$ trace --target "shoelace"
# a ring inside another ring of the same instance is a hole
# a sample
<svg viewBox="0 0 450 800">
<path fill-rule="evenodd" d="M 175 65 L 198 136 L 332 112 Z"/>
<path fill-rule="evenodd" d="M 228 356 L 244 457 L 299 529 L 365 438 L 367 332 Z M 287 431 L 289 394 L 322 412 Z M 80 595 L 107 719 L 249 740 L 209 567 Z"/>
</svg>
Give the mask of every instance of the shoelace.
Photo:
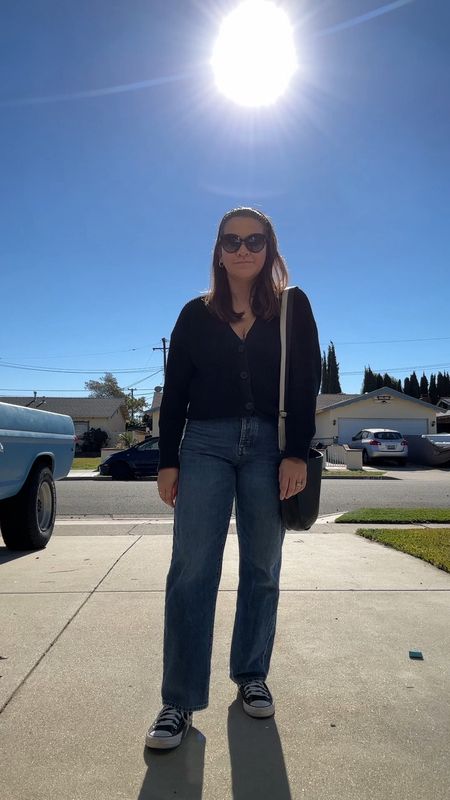
<svg viewBox="0 0 450 800">
<path fill-rule="evenodd" d="M 270 703 L 272 702 L 269 691 L 266 686 L 264 682 L 259 680 L 255 680 L 244 684 L 243 688 L 244 694 L 246 699 L 253 696 L 260 699 L 265 700 Z"/>
<path fill-rule="evenodd" d="M 167 706 L 162 709 L 153 724 L 152 728 L 155 730 L 168 730 L 169 732 L 176 729 L 179 725 L 182 719 L 186 720 L 187 716 L 181 711 L 173 707 Z"/>
</svg>

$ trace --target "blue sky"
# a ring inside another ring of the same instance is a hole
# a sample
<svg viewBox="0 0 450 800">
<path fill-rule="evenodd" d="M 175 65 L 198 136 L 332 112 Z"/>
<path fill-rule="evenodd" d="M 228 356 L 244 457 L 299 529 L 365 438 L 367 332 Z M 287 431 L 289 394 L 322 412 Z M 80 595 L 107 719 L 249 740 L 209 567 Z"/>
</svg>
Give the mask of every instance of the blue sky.
<svg viewBox="0 0 450 800">
<path fill-rule="evenodd" d="M 148 396 L 162 380 L 162 353 L 151 349 L 169 335 L 182 305 L 208 287 L 212 248 L 219 219 L 231 206 L 254 205 L 272 216 L 291 277 L 311 298 L 323 348 L 335 341 L 343 392 L 359 392 L 365 364 L 403 379 L 414 367 L 419 373 L 450 369 L 448 270 L 450 243 L 450 3 L 446 0 L 417 0 L 387 3 L 380 0 L 311 0 L 281 3 L 293 23 L 300 67 L 285 97 L 271 108 L 252 110 L 235 105 L 217 92 L 208 60 L 222 17 L 235 3 L 189 0 L 2 0 L 0 34 L 0 394 L 84 395 L 84 382 L 112 370 L 121 386 Z"/>
</svg>

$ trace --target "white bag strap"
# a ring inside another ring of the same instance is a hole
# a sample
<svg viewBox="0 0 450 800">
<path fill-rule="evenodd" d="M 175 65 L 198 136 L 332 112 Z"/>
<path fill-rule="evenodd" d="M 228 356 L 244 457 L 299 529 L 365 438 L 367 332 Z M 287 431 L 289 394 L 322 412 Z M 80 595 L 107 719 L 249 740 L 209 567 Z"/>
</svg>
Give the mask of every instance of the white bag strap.
<svg viewBox="0 0 450 800">
<path fill-rule="evenodd" d="M 287 312 L 289 287 L 283 291 L 281 299 L 280 322 L 281 355 L 280 372 L 279 405 L 278 439 L 279 443 L 279 451 L 284 451 L 286 447 L 286 440 L 285 421 L 287 414 L 285 409 L 286 395 L 286 374 L 287 352 Z"/>
</svg>

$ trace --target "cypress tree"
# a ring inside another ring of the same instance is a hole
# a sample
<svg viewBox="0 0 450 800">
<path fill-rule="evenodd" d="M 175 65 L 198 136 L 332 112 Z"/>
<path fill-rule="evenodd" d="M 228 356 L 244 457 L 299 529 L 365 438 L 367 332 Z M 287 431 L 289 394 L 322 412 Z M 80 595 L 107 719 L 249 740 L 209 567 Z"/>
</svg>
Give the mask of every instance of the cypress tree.
<svg viewBox="0 0 450 800">
<path fill-rule="evenodd" d="M 400 387 L 401 387 L 401 383 L 396 379 L 391 376 L 387 373 L 386 372 L 383 376 L 383 385 L 389 388 L 395 389 L 398 390 L 398 387 L 400 383 Z"/>
<path fill-rule="evenodd" d="M 445 378 L 443 374 L 439 371 L 437 375 L 437 389 L 438 399 L 447 396 L 445 390 Z"/>
<path fill-rule="evenodd" d="M 376 383 L 375 376 L 370 366 L 365 367 L 364 378 L 362 393 L 370 392 L 376 390 Z"/>
<path fill-rule="evenodd" d="M 436 384 L 436 377 L 433 373 L 430 375 L 429 390 L 429 394 L 430 402 L 435 405 L 436 405 L 439 399 Z"/>
<path fill-rule="evenodd" d="M 425 400 L 428 401 L 429 399 L 429 387 L 428 380 L 424 372 L 420 380 L 420 385 L 419 389 L 420 393 L 420 398 Z"/>
<path fill-rule="evenodd" d="M 329 392 L 328 385 L 329 387 L 327 361 L 325 351 L 323 351 L 322 366 L 321 391 L 320 389 L 321 394 L 325 394 Z"/>
<path fill-rule="evenodd" d="M 403 390 L 406 395 L 411 396 L 410 379 L 411 378 L 407 377 L 404 380 L 404 386 Z"/>
<path fill-rule="evenodd" d="M 419 399 L 420 395 L 420 388 L 416 373 L 415 374 L 415 371 L 411 374 L 410 379 L 410 395 L 415 398 Z"/>
<path fill-rule="evenodd" d="M 339 365 L 337 361 L 333 342 L 330 342 L 328 350 L 327 372 L 328 374 L 328 389 L 329 393 L 337 394 L 342 392 L 339 379 Z"/>
</svg>

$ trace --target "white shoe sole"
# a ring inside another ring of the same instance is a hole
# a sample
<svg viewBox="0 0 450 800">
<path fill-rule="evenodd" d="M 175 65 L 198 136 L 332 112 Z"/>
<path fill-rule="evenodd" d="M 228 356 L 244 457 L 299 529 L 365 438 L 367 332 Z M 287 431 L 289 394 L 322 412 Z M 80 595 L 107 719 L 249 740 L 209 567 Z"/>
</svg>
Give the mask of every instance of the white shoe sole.
<svg viewBox="0 0 450 800">
<path fill-rule="evenodd" d="M 183 737 L 187 735 L 189 728 L 193 721 L 189 721 L 186 726 L 185 729 L 175 736 L 169 737 L 152 736 L 147 732 L 145 743 L 147 747 L 155 749 L 171 749 L 180 745 Z"/>
<path fill-rule="evenodd" d="M 274 715 L 275 711 L 275 707 L 274 704 L 264 707 L 255 707 L 248 704 L 243 700 L 242 702 L 244 711 L 250 716 L 257 718 L 266 718 Z"/>
</svg>

